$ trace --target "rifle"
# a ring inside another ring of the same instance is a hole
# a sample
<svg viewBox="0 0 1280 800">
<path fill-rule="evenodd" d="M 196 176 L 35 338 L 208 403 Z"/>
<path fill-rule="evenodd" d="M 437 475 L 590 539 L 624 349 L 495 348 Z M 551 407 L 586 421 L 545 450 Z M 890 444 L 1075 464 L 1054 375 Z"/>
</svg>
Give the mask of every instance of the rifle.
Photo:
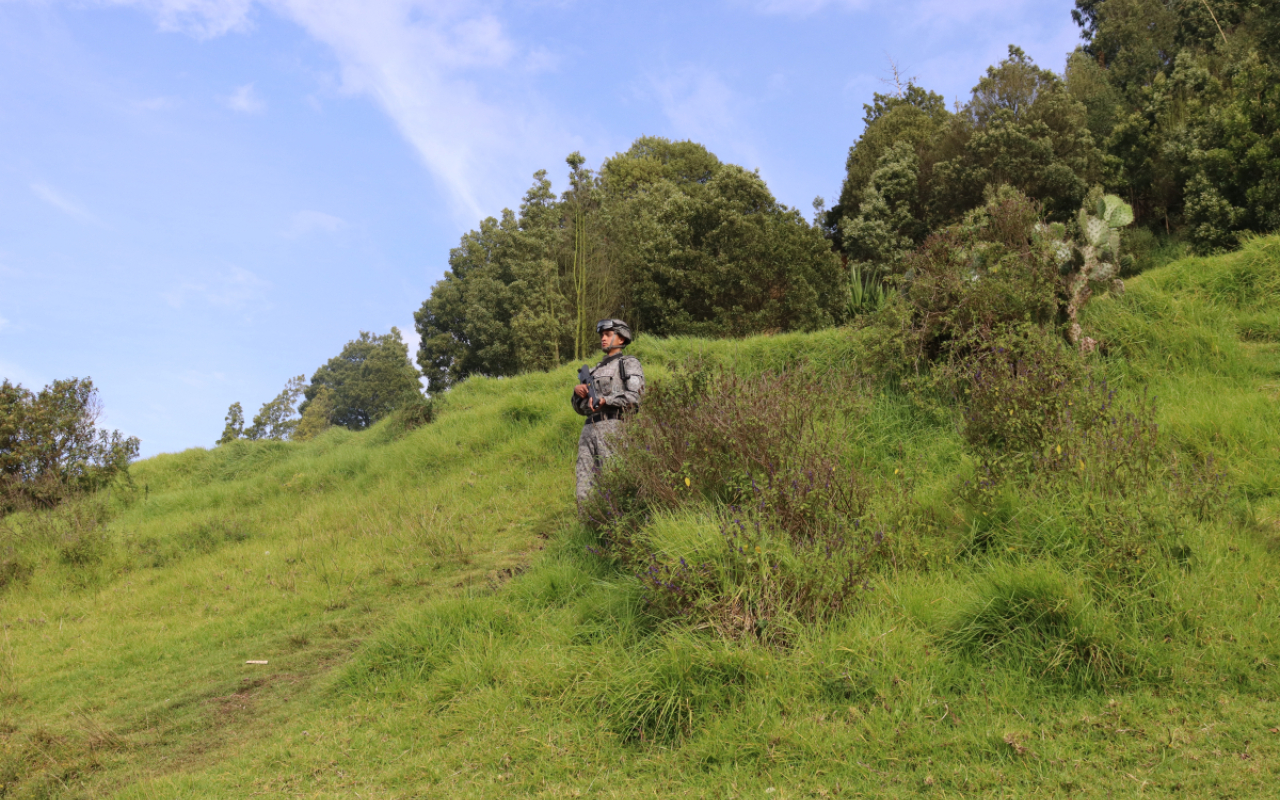
<svg viewBox="0 0 1280 800">
<path fill-rule="evenodd" d="M 595 387 L 591 374 L 589 365 L 583 365 L 579 370 L 578 375 L 580 383 L 584 384 L 588 387 L 589 399 L 592 401 L 591 406 L 592 410 L 597 410 L 602 400 Z"/>
</svg>

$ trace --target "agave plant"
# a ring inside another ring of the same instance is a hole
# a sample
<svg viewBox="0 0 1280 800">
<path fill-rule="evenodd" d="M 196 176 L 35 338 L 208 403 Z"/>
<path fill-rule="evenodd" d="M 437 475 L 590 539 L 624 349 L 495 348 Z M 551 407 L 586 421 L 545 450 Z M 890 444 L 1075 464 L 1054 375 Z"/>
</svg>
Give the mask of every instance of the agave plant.
<svg viewBox="0 0 1280 800">
<path fill-rule="evenodd" d="M 849 294 L 847 309 L 850 317 L 863 313 L 877 310 L 883 306 L 887 299 L 887 292 L 884 284 L 874 268 L 862 269 L 870 266 L 856 262 L 851 265 L 849 283 Z"/>
</svg>

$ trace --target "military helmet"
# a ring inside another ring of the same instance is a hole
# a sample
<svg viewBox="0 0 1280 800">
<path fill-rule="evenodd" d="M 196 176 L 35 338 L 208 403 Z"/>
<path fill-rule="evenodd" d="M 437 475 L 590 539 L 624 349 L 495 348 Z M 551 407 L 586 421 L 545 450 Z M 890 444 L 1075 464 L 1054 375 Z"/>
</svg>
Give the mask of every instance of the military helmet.
<svg viewBox="0 0 1280 800">
<path fill-rule="evenodd" d="M 596 330 L 598 335 L 610 330 L 617 332 L 624 339 L 626 344 L 630 344 L 634 338 L 631 327 L 624 321 L 619 319 L 607 319 L 599 321 L 596 325 Z"/>
</svg>

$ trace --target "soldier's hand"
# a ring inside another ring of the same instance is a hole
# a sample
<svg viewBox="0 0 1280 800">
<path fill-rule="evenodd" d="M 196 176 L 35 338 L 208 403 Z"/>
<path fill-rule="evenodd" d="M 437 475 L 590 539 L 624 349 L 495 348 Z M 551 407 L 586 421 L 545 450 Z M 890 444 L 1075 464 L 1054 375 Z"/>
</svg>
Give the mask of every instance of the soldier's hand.
<svg viewBox="0 0 1280 800">
<path fill-rule="evenodd" d="M 589 390 L 587 384 L 578 384 L 574 389 L 574 394 L 579 398 L 586 398 L 589 394 Z"/>
</svg>

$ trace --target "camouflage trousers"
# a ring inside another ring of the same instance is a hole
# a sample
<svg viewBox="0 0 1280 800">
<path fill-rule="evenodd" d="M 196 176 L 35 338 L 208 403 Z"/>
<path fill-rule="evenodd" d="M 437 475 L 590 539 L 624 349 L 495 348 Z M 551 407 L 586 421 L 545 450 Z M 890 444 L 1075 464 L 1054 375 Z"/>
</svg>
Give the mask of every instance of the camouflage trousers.
<svg viewBox="0 0 1280 800">
<path fill-rule="evenodd" d="M 576 469 L 576 497 L 580 509 L 587 498 L 605 461 L 612 453 L 612 440 L 621 429 L 622 420 L 602 420 L 598 422 L 584 425 L 579 442 Z"/>
</svg>

